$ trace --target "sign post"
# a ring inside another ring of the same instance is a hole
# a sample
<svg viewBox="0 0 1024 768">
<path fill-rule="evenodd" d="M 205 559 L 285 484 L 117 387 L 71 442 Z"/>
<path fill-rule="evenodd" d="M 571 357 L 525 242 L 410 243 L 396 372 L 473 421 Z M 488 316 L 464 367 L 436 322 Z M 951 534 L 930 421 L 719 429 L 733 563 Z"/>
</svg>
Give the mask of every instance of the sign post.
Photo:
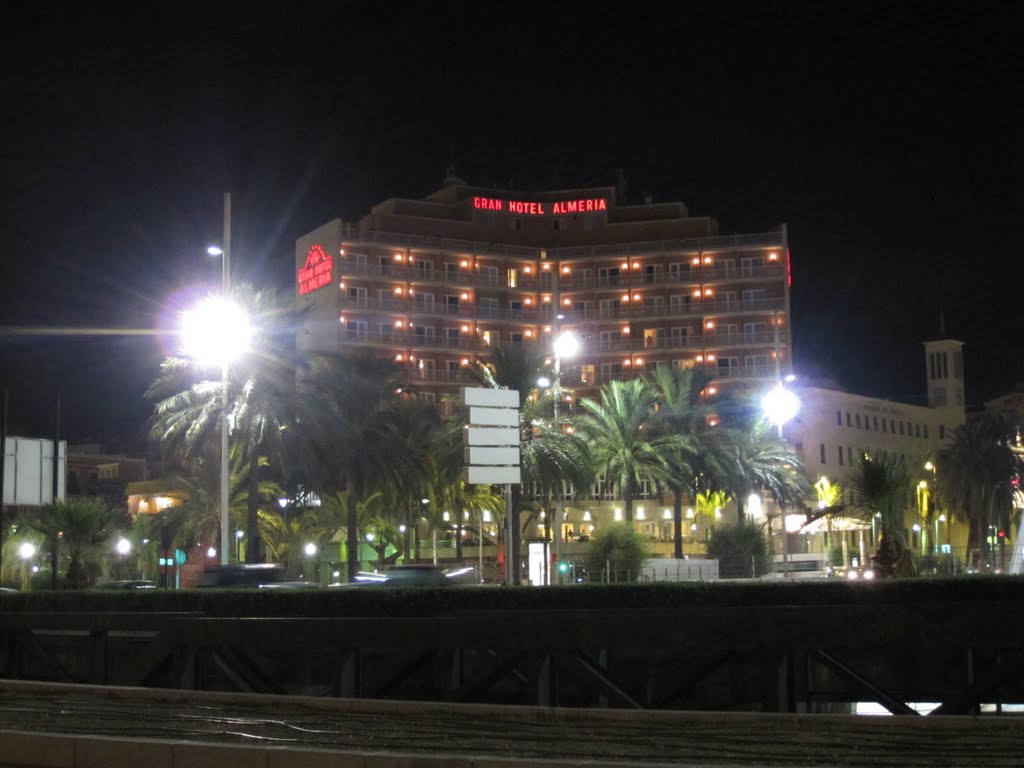
<svg viewBox="0 0 1024 768">
<path fill-rule="evenodd" d="M 511 502 L 511 486 L 521 483 L 520 454 L 520 400 L 518 391 L 481 388 L 463 388 L 461 392 L 461 404 L 467 407 L 467 425 L 463 432 L 464 454 L 463 480 L 468 484 L 496 484 L 505 486 L 506 530 L 505 580 L 508 585 L 514 584 L 515 568 L 513 552 L 514 523 Z"/>
</svg>

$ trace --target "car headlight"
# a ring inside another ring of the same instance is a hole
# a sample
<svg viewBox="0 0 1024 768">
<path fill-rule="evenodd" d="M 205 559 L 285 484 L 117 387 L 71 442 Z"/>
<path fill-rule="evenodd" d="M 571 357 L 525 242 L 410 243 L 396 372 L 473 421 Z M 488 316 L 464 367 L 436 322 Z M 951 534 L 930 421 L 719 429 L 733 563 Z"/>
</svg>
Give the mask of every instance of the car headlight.
<svg viewBox="0 0 1024 768">
<path fill-rule="evenodd" d="M 859 577 L 856 571 L 851 570 L 847 574 L 847 579 L 850 580 L 855 580 Z"/>
<path fill-rule="evenodd" d="M 874 579 L 875 575 L 873 570 L 869 569 L 863 573 L 863 579 L 870 580 Z"/>
</svg>

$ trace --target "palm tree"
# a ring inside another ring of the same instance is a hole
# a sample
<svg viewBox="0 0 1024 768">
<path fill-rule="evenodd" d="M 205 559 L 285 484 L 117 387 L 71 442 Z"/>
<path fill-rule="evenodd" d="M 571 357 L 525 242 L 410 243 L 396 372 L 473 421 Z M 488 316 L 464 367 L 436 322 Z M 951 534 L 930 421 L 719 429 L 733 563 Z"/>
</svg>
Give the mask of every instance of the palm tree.
<svg viewBox="0 0 1024 768">
<path fill-rule="evenodd" d="M 655 394 L 646 381 L 641 378 L 625 381 L 611 381 L 601 388 L 599 401 L 584 399 L 581 404 L 584 412 L 578 416 L 576 422 L 580 431 L 588 440 L 596 469 L 609 481 L 615 484 L 623 501 L 625 520 L 631 523 L 633 519 L 633 502 L 643 480 L 658 482 L 666 476 L 669 466 L 667 457 L 676 455 L 682 450 L 680 437 L 657 430 L 655 407 Z"/>
<path fill-rule="evenodd" d="M 560 397 L 562 392 L 542 396 L 537 387 L 537 380 L 549 369 L 539 348 L 532 345 L 512 345 L 495 349 L 490 363 L 478 365 L 477 374 L 483 384 L 496 388 L 506 388 L 520 392 L 520 456 L 521 484 L 512 486 L 510 515 L 512 539 L 507 545 L 507 555 L 513 563 L 520 563 L 522 530 L 521 519 L 524 497 L 544 502 L 558 494 L 563 495 L 571 488 L 580 493 L 592 483 L 592 464 L 586 440 L 574 430 L 563 429 L 562 421 L 555 422 L 552 397 Z M 520 583 L 519 568 L 513 568 L 513 583 Z"/>
<path fill-rule="evenodd" d="M 232 426 L 232 440 L 240 444 L 249 467 L 246 525 L 247 533 L 247 562 L 258 562 L 261 558 L 260 537 L 257 514 L 261 502 L 259 467 L 269 462 L 282 464 L 284 456 L 283 432 L 291 421 L 294 401 L 295 356 L 292 349 L 297 321 L 291 302 L 278 292 L 240 284 L 233 289 L 236 299 L 247 309 L 256 339 L 243 357 L 229 369 L 228 418 Z M 210 373 L 188 358 L 173 355 L 162 363 L 160 376 L 148 387 L 147 397 L 156 401 L 151 433 L 160 443 L 165 454 L 187 461 L 196 458 L 218 444 L 222 418 L 221 395 L 223 381 L 204 378 Z"/>
<path fill-rule="evenodd" d="M 411 556 L 417 547 L 416 530 L 422 498 L 429 496 L 432 482 L 437 476 L 437 457 L 441 454 L 448 456 L 453 473 L 448 482 L 457 482 L 461 473 L 463 455 L 461 424 L 456 431 L 443 423 L 438 408 L 432 403 L 408 397 L 395 400 L 380 412 L 378 421 L 370 428 L 370 439 L 376 453 L 387 459 L 382 466 L 377 486 L 385 493 L 391 513 L 387 516 L 397 529 L 405 527 L 400 554 L 405 553 Z"/>
<path fill-rule="evenodd" d="M 370 354 L 311 355 L 303 364 L 298 377 L 297 418 L 291 441 L 306 470 L 306 481 L 310 487 L 319 488 L 327 494 L 341 492 L 347 496 L 344 504 L 348 579 L 353 581 L 358 571 L 359 523 L 357 515 L 358 505 L 378 488 L 383 477 L 388 473 L 393 459 L 384 452 L 391 443 L 381 437 L 380 414 L 396 399 L 407 396 L 405 372 L 391 361 L 381 359 Z"/>
<path fill-rule="evenodd" d="M 667 466 L 663 477 L 664 483 L 673 494 L 674 557 L 682 560 L 682 515 L 683 497 L 693 489 L 698 456 L 710 454 L 710 444 L 705 438 L 709 428 L 708 419 L 711 410 L 704 395 L 711 380 L 710 374 L 693 369 L 663 366 L 656 369 L 651 381 L 656 400 L 656 422 L 665 433 L 679 438 L 674 451 L 666 458 Z"/>
<path fill-rule="evenodd" d="M 1013 487 L 1010 480 L 1019 470 L 1020 462 L 1010 445 L 1011 428 L 1004 418 L 996 415 L 987 415 L 970 421 L 953 430 L 952 441 L 940 451 L 936 459 L 938 494 L 953 517 L 968 524 L 968 552 L 978 552 L 981 566 L 988 563 L 988 551 L 985 545 L 987 528 L 991 525 L 1002 527 L 1008 526 L 1012 508 Z"/>
<path fill-rule="evenodd" d="M 883 451 L 875 455 L 860 454 L 847 472 L 846 484 L 854 493 L 855 502 L 852 506 L 852 511 L 866 521 L 877 520 L 879 533 L 876 549 L 875 562 L 881 576 L 906 576 L 914 574 L 914 564 L 908 549 L 904 528 L 905 517 L 908 511 L 914 509 L 914 497 L 915 479 L 906 460 L 902 455 Z"/>
<path fill-rule="evenodd" d="M 23 518 L 22 522 L 42 534 L 55 546 L 59 542 L 69 560 L 64 580 L 64 589 L 83 589 L 89 584 L 89 568 L 100 549 L 113 535 L 119 514 L 99 498 L 72 498 L 55 502 L 44 515 Z"/>
<path fill-rule="evenodd" d="M 270 556 L 285 567 L 286 575 L 292 579 L 301 573 L 306 545 L 313 544 L 319 552 L 339 529 L 334 525 L 333 515 L 321 506 L 286 516 L 277 511 L 261 511 L 259 516 L 262 536 Z"/>
<path fill-rule="evenodd" d="M 809 485 L 797 470 L 800 465 L 799 458 L 783 444 L 771 436 L 772 426 L 764 419 L 752 419 L 745 427 L 727 427 L 716 432 L 715 446 L 718 476 L 717 483 L 729 491 L 736 501 L 739 522 L 745 521 L 745 502 L 751 492 L 761 489 L 767 490 L 781 505 L 792 504 L 805 497 L 810 491 Z"/>
<path fill-rule="evenodd" d="M 170 476 L 170 485 L 181 490 L 168 495 L 181 498 L 180 504 L 166 508 L 157 515 L 155 525 L 161 532 L 161 539 L 167 539 L 167 546 L 181 546 L 187 549 L 199 545 L 216 544 L 221 523 L 220 500 L 220 458 L 208 454 L 199 456 L 185 465 L 180 474 Z M 251 469 L 242 446 L 232 446 L 230 458 L 229 489 L 229 525 L 231 530 L 241 530 L 246 520 L 251 490 L 250 475 Z M 260 498 L 279 498 L 283 493 L 278 483 L 268 479 L 259 480 L 258 490 Z"/>
</svg>

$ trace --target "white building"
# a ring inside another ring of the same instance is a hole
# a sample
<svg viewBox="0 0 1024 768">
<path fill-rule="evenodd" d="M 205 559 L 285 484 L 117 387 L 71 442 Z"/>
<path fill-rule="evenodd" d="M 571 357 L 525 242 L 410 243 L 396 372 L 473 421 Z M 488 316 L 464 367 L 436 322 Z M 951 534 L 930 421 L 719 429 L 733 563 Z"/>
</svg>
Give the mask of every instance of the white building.
<svg viewBox="0 0 1024 768">
<path fill-rule="evenodd" d="M 925 378 L 927 386 L 927 405 L 914 405 L 813 386 L 797 387 L 802 406 L 796 418 L 785 427 L 784 437 L 802 459 L 808 479 L 815 485 L 824 478 L 830 483 L 844 486 L 844 478 L 857 455 L 884 451 L 903 455 L 906 459 L 920 464 L 919 504 L 926 509 L 934 480 L 934 456 L 949 439 L 953 430 L 966 420 L 962 342 L 946 339 L 925 343 Z M 871 526 L 863 521 L 834 515 L 830 521 L 822 519 L 807 523 L 803 515 L 787 515 L 788 549 L 799 559 L 826 556 L 830 547 L 842 547 L 848 561 L 857 556 L 862 563 L 873 548 Z M 907 542 L 918 549 L 951 544 L 948 521 L 932 520 L 908 521 Z M 828 543 L 825 531 L 829 523 L 835 539 Z"/>
</svg>

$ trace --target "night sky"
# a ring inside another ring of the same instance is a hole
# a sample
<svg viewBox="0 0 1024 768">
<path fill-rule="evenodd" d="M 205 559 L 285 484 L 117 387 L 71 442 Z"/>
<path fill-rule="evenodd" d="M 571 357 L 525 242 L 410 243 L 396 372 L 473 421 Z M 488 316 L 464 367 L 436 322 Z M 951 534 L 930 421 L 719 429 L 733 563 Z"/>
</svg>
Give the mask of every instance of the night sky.
<svg viewBox="0 0 1024 768">
<path fill-rule="evenodd" d="M 853 391 L 917 402 L 924 395 L 922 341 L 946 333 L 967 342 L 968 398 L 975 405 L 1023 381 L 1019 309 L 1024 198 L 1020 121 L 1019 23 L 998 5 L 854 3 L 420 3 L 407 12 L 389 4 L 41 2 L 4 4 L 0 24 L 2 206 L 0 276 L 0 385 L 11 390 L 10 425 L 16 434 L 50 434 L 54 395 L 62 393 L 64 434 L 74 440 L 99 437 L 137 446 L 150 410 L 141 393 L 156 373 L 162 347 L 154 336 L 70 338 L 13 334 L 11 325 L 154 329 L 171 296 L 189 285 L 219 282 L 219 262 L 204 255 L 205 244 L 220 241 L 223 192 L 234 193 L 234 255 L 240 279 L 291 284 L 294 239 L 336 216 L 353 220 L 387 196 L 419 197 L 439 187 L 448 167 L 473 184 L 543 188 L 612 183 L 621 168 L 629 201 L 682 199 L 693 214 L 717 216 L 723 233 L 763 231 L 786 221 L 791 231 L 796 365 L 807 379 L 826 377 Z"/>
</svg>

